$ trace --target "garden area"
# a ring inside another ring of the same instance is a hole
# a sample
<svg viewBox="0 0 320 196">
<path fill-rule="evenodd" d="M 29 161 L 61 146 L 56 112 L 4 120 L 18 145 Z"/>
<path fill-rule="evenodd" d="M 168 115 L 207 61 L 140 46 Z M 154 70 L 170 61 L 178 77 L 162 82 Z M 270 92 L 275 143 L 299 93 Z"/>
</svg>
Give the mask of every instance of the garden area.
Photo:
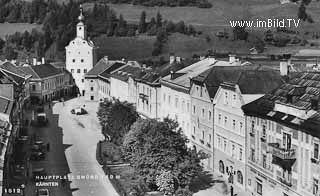
<svg viewBox="0 0 320 196">
<path fill-rule="evenodd" d="M 212 183 L 210 174 L 204 172 L 201 164 L 201 160 L 207 158 L 207 155 L 188 148 L 186 144 L 188 141 L 179 128 L 178 123 L 170 119 L 165 119 L 162 121 L 158 121 L 150 119 L 141 119 L 132 104 L 115 100 L 101 102 L 97 113 L 102 127 L 102 133 L 105 137 L 105 141 L 99 141 L 97 145 L 97 159 L 107 175 L 113 176 L 110 180 L 117 192 L 121 195 L 143 196 L 154 195 L 190 196 L 195 192 L 209 187 Z"/>
</svg>

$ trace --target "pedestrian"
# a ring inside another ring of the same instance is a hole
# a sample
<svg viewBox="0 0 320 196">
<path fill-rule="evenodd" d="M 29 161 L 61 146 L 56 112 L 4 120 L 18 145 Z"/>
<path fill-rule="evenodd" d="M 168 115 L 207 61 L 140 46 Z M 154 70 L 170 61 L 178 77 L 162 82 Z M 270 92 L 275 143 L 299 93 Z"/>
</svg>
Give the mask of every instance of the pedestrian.
<svg viewBox="0 0 320 196">
<path fill-rule="evenodd" d="M 234 192 L 233 187 L 234 186 L 231 186 L 230 191 L 231 196 L 233 196 L 233 190 Z"/>
<path fill-rule="evenodd" d="M 49 153 L 50 149 L 50 145 L 51 144 L 47 143 L 47 150 Z"/>
</svg>

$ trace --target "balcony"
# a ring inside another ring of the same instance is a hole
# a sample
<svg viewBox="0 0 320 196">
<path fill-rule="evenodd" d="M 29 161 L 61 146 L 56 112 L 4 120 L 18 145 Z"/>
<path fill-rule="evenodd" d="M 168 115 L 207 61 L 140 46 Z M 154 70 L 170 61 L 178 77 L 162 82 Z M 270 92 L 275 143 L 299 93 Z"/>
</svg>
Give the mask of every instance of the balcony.
<svg viewBox="0 0 320 196">
<path fill-rule="evenodd" d="M 279 143 L 269 143 L 268 146 L 271 147 L 271 151 L 269 151 L 273 154 L 272 155 L 284 160 L 287 160 L 296 159 L 296 153 L 295 149 L 289 149 L 281 148 Z"/>
</svg>

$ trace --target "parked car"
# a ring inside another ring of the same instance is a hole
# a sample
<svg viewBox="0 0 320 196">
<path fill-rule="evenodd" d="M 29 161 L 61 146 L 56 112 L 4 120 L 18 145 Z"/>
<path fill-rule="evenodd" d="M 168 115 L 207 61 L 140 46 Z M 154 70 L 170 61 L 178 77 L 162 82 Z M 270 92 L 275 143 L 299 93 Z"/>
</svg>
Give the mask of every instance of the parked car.
<svg viewBox="0 0 320 196">
<path fill-rule="evenodd" d="M 35 161 L 39 161 L 45 159 L 45 153 L 43 152 L 37 152 L 33 151 L 35 152 L 31 152 L 30 156 L 30 160 Z"/>
<path fill-rule="evenodd" d="M 37 189 L 36 194 L 38 196 L 49 196 L 49 192 L 48 189 Z"/>
<path fill-rule="evenodd" d="M 78 108 L 74 109 L 71 110 L 72 115 L 73 114 L 79 115 L 88 114 L 88 113 L 84 108 L 80 107 Z"/>
</svg>

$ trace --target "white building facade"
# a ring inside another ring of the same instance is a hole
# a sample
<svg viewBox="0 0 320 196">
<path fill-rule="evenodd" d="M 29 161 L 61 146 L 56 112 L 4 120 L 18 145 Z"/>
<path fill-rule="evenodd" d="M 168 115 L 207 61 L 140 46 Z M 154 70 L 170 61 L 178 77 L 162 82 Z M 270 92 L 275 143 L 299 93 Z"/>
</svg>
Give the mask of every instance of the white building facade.
<svg viewBox="0 0 320 196">
<path fill-rule="evenodd" d="M 93 42 L 87 39 L 86 25 L 84 23 L 84 17 L 82 13 L 82 8 L 79 8 L 81 12 L 79 18 L 79 22 L 76 28 L 76 38 L 70 41 L 69 45 L 65 47 L 66 49 L 66 68 L 72 75 L 78 88 L 79 88 L 79 92 L 83 97 L 85 94 L 85 79 L 84 77 L 87 72 L 92 69 L 96 62 L 97 58 L 97 47 L 94 46 Z"/>
</svg>

